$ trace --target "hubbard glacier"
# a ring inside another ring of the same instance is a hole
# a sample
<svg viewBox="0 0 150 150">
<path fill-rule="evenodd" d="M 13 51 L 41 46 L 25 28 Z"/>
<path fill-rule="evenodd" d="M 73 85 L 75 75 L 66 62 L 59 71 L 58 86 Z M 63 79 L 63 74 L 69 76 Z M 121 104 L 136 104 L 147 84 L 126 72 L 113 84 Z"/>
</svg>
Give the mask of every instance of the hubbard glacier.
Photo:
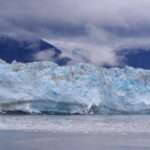
<svg viewBox="0 0 150 150">
<path fill-rule="evenodd" d="M 90 64 L 85 64 L 83 63 L 65 66 L 61 67 L 56 64 L 52 62 L 46 61 L 27 63 L 25 64 L 14 61 L 10 64 L 0 59 L 0 113 L 16 112 L 20 112 L 32 114 L 113 114 L 150 114 L 150 70 L 136 69 L 131 67 L 119 68 L 108 68 L 98 67 L 94 65 Z"/>
</svg>

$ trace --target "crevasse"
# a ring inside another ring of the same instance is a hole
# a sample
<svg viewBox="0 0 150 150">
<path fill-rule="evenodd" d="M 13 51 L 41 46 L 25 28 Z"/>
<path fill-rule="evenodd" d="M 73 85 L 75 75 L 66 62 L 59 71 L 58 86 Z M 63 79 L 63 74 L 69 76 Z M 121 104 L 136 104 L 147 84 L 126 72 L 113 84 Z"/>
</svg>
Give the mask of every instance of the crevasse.
<svg viewBox="0 0 150 150">
<path fill-rule="evenodd" d="M 110 69 L 99 67 L 89 64 L 78 64 L 67 66 L 61 67 L 51 62 L 46 61 L 42 62 L 36 62 L 24 64 L 15 61 L 10 64 L 8 64 L 1 60 L 0 63 L 0 113 L 15 112 L 19 111 L 33 114 L 34 113 L 43 114 L 41 113 L 52 114 L 150 114 L 150 71 L 141 69 L 135 69 L 131 67 L 126 67 L 122 69 L 118 68 L 110 68 Z"/>
</svg>

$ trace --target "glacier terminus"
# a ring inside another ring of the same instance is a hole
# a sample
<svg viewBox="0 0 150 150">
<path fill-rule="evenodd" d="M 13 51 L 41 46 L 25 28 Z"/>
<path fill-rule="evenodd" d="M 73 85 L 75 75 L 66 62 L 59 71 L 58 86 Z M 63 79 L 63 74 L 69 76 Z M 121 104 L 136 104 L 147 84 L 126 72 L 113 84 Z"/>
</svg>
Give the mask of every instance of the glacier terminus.
<svg viewBox="0 0 150 150">
<path fill-rule="evenodd" d="M 150 70 L 136 69 L 131 67 L 119 68 L 105 68 L 99 67 L 89 64 L 83 64 L 83 63 L 65 66 L 61 67 L 54 63 L 48 61 L 27 63 L 25 64 L 14 61 L 10 64 L 7 63 L 0 59 L 0 113 L 15 112 L 22 112 L 32 114 L 150 114 Z"/>
</svg>

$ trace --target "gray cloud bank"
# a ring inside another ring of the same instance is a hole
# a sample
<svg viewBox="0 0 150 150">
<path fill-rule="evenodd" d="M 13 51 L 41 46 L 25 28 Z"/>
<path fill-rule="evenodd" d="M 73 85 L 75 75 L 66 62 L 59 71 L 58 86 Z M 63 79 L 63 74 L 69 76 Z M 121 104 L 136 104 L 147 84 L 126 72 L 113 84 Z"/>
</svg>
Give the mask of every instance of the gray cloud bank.
<svg viewBox="0 0 150 150">
<path fill-rule="evenodd" d="M 105 64 L 116 65 L 121 63 L 123 58 L 117 57 L 113 50 L 119 50 L 125 48 L 134 48 L 143 47 L 148 50 L 150 45 L 150 0 L 41 0 L 0 0 L 0 34 L 6 34 L 23 36 L 30 37 L 37 37 L 45 39 L 63 50 L 63 55 L 66 55 L 72 58 L 76 62 L 80 62 L 84 61 L 91 62 L 95 64 Z M 38 57 L 46 55 L 42 53 L 43 54 L 38 54 Z"/>
</svg>

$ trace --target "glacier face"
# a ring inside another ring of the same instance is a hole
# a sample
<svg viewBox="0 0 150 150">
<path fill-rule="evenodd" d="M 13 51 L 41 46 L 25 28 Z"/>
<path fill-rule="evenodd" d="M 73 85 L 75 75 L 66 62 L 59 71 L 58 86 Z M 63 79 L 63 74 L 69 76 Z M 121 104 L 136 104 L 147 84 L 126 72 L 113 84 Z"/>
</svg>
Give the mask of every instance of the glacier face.
<svg viewBox="0 0 150 150">
<path fill-rule="evenodd" d="M 5 63 L 1 59 L 0 64 L 0 112 L 2 113 L 15 111 L 19 111 L 31 113 L 61 114 L 150 114 L 150 70 L 136 69 L 130 67 L 126 67 L 122 69 L 116 68 L 109 68 L 111 69 L 97 67 L 93 65 L 89 64 L 78 64 L 67 66 L 61 67 L 51 62 L 36 62 L 24 64 L 15 61 L 10 64 Z"/>
</svg>

